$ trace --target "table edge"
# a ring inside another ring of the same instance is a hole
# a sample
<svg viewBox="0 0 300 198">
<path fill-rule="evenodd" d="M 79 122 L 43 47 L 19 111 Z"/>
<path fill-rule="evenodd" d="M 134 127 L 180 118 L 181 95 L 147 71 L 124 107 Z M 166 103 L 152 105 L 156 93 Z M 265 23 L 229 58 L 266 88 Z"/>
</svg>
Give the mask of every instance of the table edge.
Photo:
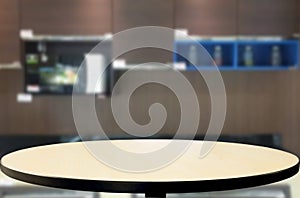
<svg viewBox="0 0 300 198">
<path fill-rule="evenodd" d="M 243 177 L 214 180 L 177 181 L 121 181 L 92 180 L 82 179 L 77 179 L 54 177 L 41 176 L 19 172 L 6 167 L 1 162 L 0 167 L 1 171 L 8 176 L 21 181 L 43 186 L 66 189 L 73 190 L 77 190 L 97 192 L 127 193 L 147 193 L 151 192 L 174 193 L 187 193 L 217 191 L 230 190 L 254 187 L 278 182 L 296 175 L 299 171 L 300 162 L 298 157 L 298 163 L 288 168 L 282 170 L 264 174 Z"/>
</svg>

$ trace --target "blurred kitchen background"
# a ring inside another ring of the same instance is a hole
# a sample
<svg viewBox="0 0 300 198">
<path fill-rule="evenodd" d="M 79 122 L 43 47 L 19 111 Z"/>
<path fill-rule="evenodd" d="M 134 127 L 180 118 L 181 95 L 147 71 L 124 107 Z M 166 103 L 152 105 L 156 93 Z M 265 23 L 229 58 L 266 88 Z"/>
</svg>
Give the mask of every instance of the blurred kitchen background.
<svg viewBox="0 0 300 198">
<path fill-rule="evenodd" d="M 191 35 L 206 47 L 220 69 L 227 92 L 227 114 L 221 140 L 255 144 L 284 149 L 300 155 L 300 90 L 299 51 L 300 23 L 300 0 L 295 0 L 0 0 L 0 151 L 1 155 L 13 150 L 29 146 L 68 141 L 78 141 L 75 125 L 73 120 L 71 94 L 77 71 L 86 54 L 99 42 L 120 31 L 139 26 L 162 26 L 180 30 Z M 201 111 L 201 120 L 196 139 L 201 139 L 207 129 L 211 113 L 209 92 L 204 82 L 185 60 L 175 57 L 172 53 L 157 49 L 143 49 L 133 51 L 122 56 L 119 62 L 108 69 L 103 80 L 103 86 L 99 88 L 96 103 L 97 113 L 108 136 L 112 138 L 131 138 L 115 123 L 110 106 L 110 94 L 115 82 L 130 66 L 145 62 L 176 63 L 182 67 L 182 72 L 194 86 L 199 100 Z M 166 124 L 154 138 L 171 138 L 177 130 L 180 119 L 180 106 L 175 94 L 165 87 L 157 84 L 146 84 L 135 91 L 130 101 L 131 114 L 137 123 L 144 124 L 149 122 L 148 110 L 150 105 L 156 102 L 162 103 L 166 108 L 168 115 Z M 300 179 L 293 179 L 289 181 L 251 191 L 250 197 L 296 198 L 300 196 Z M 53 189 L 46 189 L 17 183 L 3 176 L 0 182 L 0 197 L 30 197 L 39 197 L 42 191 L 51 194 Z M 196 53 L 186 40 L 182 41 L 174 35 L 168 42 L 186 52 L 187 56 L 193 57 L 192 53 Z M 167 71 L 156 67 L 147 67 L 136 70 L 136 76 L 151 75 L 165 76 Z M 106 49 L 97 58 L 105 63 L 118 45 L 113 41 L 109 41 Z M 92 197 L 100 195 L 92 193 L 69 192 L 54 190 L 58 197 L 70 196 L 77 197 Z M 220 194 L 185 195 L 188 197 L 209 197 L 213 196 L 240 197 L 246 196 L 239 191 Z M 85 78 L 86 83 L 79 94 L 88 94 L 89 90 L 86 85 L 91 77 L 87 74 Z M 103 194 L 102 197 L 110 196 L 121 197 L 121 195 Z"/>
</svg>

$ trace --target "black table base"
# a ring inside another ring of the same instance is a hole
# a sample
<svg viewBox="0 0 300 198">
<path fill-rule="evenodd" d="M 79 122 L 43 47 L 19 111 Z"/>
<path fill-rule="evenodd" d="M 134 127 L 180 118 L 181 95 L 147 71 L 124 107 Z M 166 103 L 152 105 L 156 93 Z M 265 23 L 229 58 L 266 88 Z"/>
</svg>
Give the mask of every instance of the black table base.
<svg viewBox="0 0 300 198">
<path fill-rule="evenodd" d="M 145 196 L 147 198 L 166 198 L 166 193 L 146 193 Z"/>
</svg>

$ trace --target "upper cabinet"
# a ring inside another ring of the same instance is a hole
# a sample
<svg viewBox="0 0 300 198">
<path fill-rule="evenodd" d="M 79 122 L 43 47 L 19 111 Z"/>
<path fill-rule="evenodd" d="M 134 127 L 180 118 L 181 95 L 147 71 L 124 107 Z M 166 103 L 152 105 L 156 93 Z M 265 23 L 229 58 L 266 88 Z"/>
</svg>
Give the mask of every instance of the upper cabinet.
<svg viewBox="0 0 300 198">
<path fill-rule="evenodd" d="M 20 46 L 19 37 L 19 14 L 18 9 L 19 7 L 18 0 L 1 0 L 0 3 L 0 64 L 4 63 L 8 63 L 19 60 L 19 44 Z"/>
<path fill-rule="evenodd" d="M 289 36 L 297 31 L 297 9 L 296 11 L 297 0 L 238 0 L 238 33 L 242 35 L 274 35 Z"/>
<path fill-rule="evenodd" d="M 296 32 L 297 32 L 297 0 L 216 0 L 175 0 L 175 28 L 181 28 L 188 29 L 190 34 L 203 35 L 274 35 L 289 36 Z"/>
<path fill-rule="evenodd" d="M 175 28 L 181 28 L 188 29 L 190 34 L 205 35 L 235 35 L 237 32 L 237 0 L 181 0 L 175 0 Z"/>
<path fill-rule="evenodd" d="M 111 0 L 20 0 L 21 4 L 21 29 L 32 29 L 35 34 L 61 34 L 84 35 L 97 35 L 112 32 L 112 4 Z"/>
<path fill-rule="evenodd" d="M 160 26 L 172 28 L 174 27 L 174 0 L 113 0 L 113 32 L 115 33 L 131 28 L 142 26 Z M 119 58 L 125 58 L 128 64 L 136 64 L 148 62 L 162 62 L 160 63 L 172 62 L 173 54 L 164 50 L 155 48 L 144 48 L 142 49 L 134 50 Z M 174 41 L 172 35 L 163 41 L 172 45 Z M 122 41 L 115 41 L 114 39 L 113 44 L 114 48 L 117 46 L 122 45 Z"/>
<path fill-rule="evenodd" d="M 300 13 L 299 15 L 300 7 L 300 0 L 298 0 L 296 4 L 297 4 L 296 7 L 296 8 L 298 12 L 296 12 L 296 16 L 297 18 L 296 17 L 297 27 L 297 32 L 299 35 L 300 31 Z"/>
<path fill-rule="evenodd" d="M 135 27 L 140 26 L 162 26 L 169 27 L 173 28 L 174 24 L 174 19 L 173 21 L 174 13 L 174 5 L 173 0 L 113 0 L 113 32 L 115 33 L 126 29 Z"/>
</svg>

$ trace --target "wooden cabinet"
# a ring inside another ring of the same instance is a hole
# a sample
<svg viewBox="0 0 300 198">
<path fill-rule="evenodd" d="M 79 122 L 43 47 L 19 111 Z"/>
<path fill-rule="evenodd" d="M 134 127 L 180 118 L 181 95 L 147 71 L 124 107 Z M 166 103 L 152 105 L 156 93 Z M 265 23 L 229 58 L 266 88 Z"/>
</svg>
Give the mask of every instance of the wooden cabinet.
<svg viewBox="0 0 300 198">
<path fill-rule="evenodd" d="M 0 64 L 3 63 L 9 63 L 13 61 L 18 61 L 19 59 L 19 44 L 20 46 L 19 37 L 19 16 L 18 9 L 19 5 L 18 0 L 1 0 L 0 3 L 0 57 Z"/>
<path fill-rule="evenodd" d="M 296 11 L 297 0 L 238 0 L 238 33 L 244 35 L 278 35 L 289 36 L 297 31 L 296 22 L 297 24 L 297 9 Z"/>
<path fill-rule="evenodd" d="M 173 17 L 174 17 L 173 0 L 117 0 L 113 0 L 113 29 L 114 33 L 130 28 L 141 26 L 158 26 L 173 27 L 174 22 Z"/>
<path fill-rule="evenodd" d="M 296 3 L 296 16 L 297 30 L 298 35 L 300 32 L 300 0 L 297 0 Z"/>
<path fill-rule="evenodd" d="M 18 0 L 1 0 L 0 3 L 0 65 L 5 64 L 9 64 L 15 61 L 20 61 L 19 54 L 20 47 L 19 32 L 19 4 Z M 8 132 L 9 122 L 9 113 L 10 99 L 15 101 L 16 95 L 12 94 L 11 87 L 16 86 L 14 85 L 22 80 L 15 78 L 14 74 L 18 71 L 8 70 L 0 70 L 0 132 L 4 133 Z"/>
<path fill-rule="evenodd" d="M 242 35 L 276 35 L 289 36 L 296 32 L 297 32 L 297 0 L 225 0 L 227 1 L 219 0 L 175 0 L 175 28 L 185 28 L 189 30 L 190 34 L 205 35 L 233 35 L 237 34 Z"/>
<path fill-rule="evenodd" d="M 8 110 L 8 101 L 9 103 L 8 97 L 9 89 L 7 85 L 10 79 L 6 72 L 5 71 L 1 71 L 0 74 L 0 112 L 0 133 L 6 131 L 8 126 L 8 116 L 7 116 L 9 111 Z"/>
<path fill-rule="evenodd" d="M 21 25 L 22 29 L 32 29 L 37 34 L 62 34 L 85 35 L 96 35 L 111 32 L 111 23 L 112 17 L 111 8 L 112 4 L 110 0 L 21 0 Z"/>
<path fill-rule="evenodd" d="M 188 29 L 190 34 L 205 35 L 233 35 L 237 33 L 237 29 L 236 25 L 237 19 L 237 0 L 182 0 L 175 0 L 175 28 L 183 28 Z"/>
<path fill-rule="evenodd" d="M 113 32 L 116 33 L 126 29 L 142 26 L 160 26 L 173 28 L 174 24 L 174 0 L 113 0 Z M 172 53 L 163 50 L 150 48 L 146 49 L 135 50 L 121 57 L 126 59 L 129 64 L 143 63 L 148 62 L 160 62 L 164 63 L 172 61 Z M 173 43 L 173 37 L 169 37 L 168 39 L 163 42 L 170 42 L 171 46 Z M 114 41 L 114 46 L 122 45 L 121 43 Z"/>
</svg>

